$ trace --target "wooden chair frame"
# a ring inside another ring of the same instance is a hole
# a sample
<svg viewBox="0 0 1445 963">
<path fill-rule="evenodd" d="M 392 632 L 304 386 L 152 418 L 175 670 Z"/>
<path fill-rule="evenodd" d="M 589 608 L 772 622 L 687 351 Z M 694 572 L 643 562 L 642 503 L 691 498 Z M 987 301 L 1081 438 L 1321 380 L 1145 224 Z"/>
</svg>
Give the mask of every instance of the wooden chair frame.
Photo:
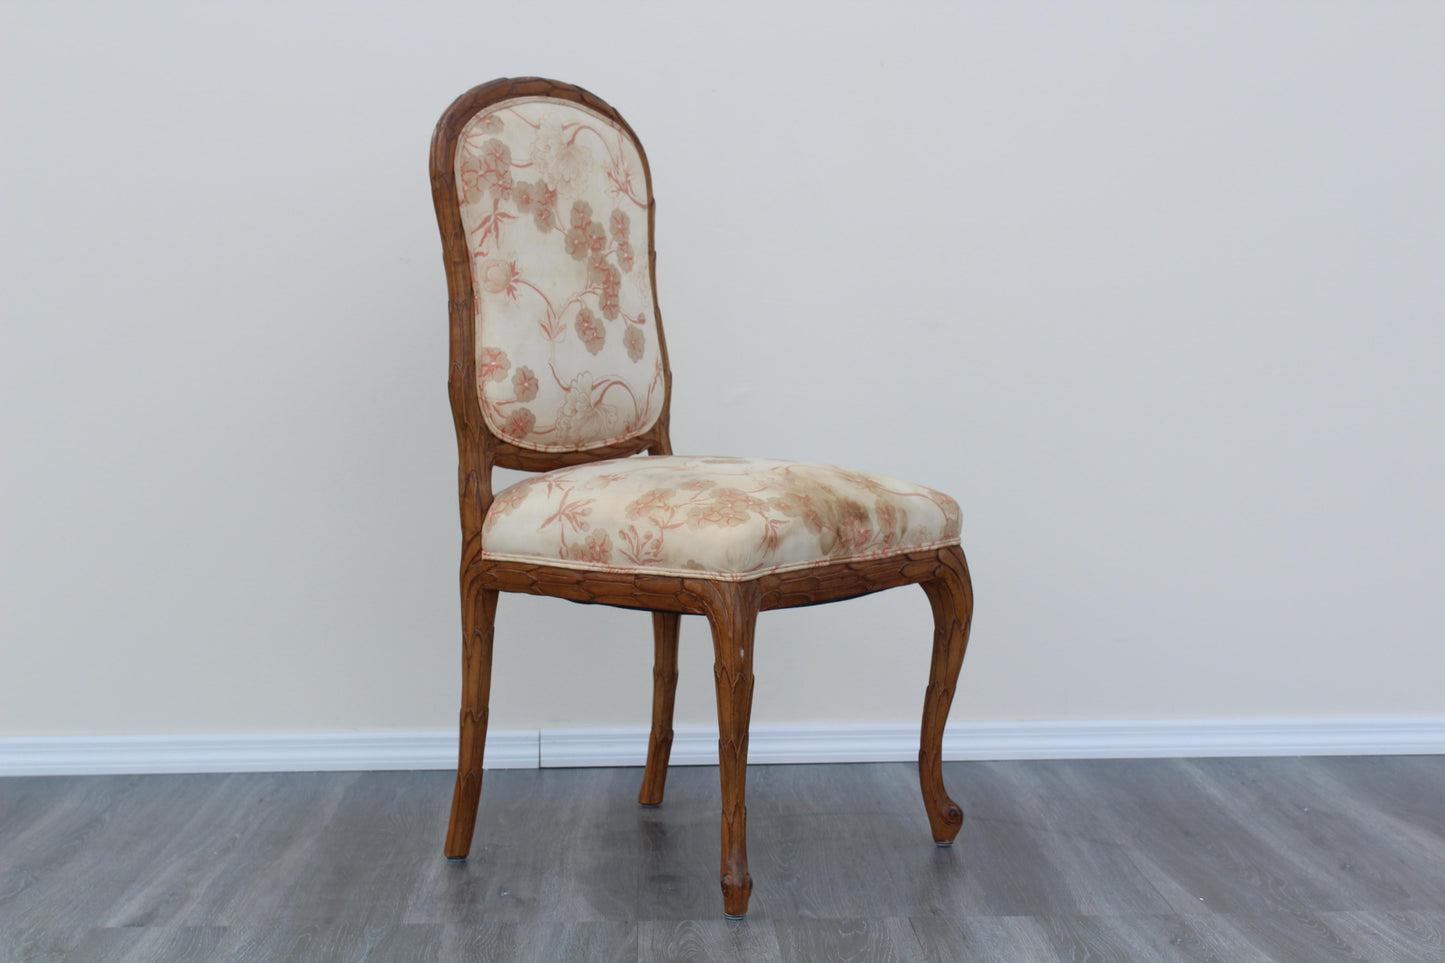
<svg viewBox="0 0 1445 963">
<path fill-rule="evenodd" d="M 965 555 L 958 546 L 764 575 L 747 581 L 588 571 L 483 558 L 483 522 L 493 498 L 491 477 L 494 466 L 538 472 L 639 453 L 670 454 L 669 419 L 672 380 L 659 310 L 657 330 L 664 372 L 664 399 L 661 417 L 645 435 L 620 443 L 582 451 L 546 452 L 524 449 L 494 436 L 485 423 L 477 393 L 475 307 L 471 260 L 461 217 L 454 167 L 459 134 L 473 115 L 496 103 L 518 97 L 547 97 L 584 105 L 614 121 L 632 139 L 642 159 L 647 186 L 647 257 L 655 269 L 655 205 L 645 151 L 629 125 L 612 107 L 580 87 L 538 78 L 492 80 L 460 96 L 438 121 L 431 147 L 432 190 L 442 239 L 449 292 L 450 334 L 449 391 L 459 450 L 459 501 L 463 540 L 461 562 L 463 677 L 458 771 L 445 849 L 448 859 L 463 860 L 469 852 L 480 795 L 491 676 L 495 615 L 499 592 L 518 592 L 653 611 L 655 655 L 652 726 L 639 803 L 650 806 L 661 804 L 671 745 L 680 615 L 696 614 L 708 617 L 714 645 L 721 793 L 721 882 L 726 916 L 740 919 L 746 912 L 752 885 L 747 863 L 745 790 L 749 721 L 752 701 L 754 628 L 759 611 L 836 601 L 911 583 L 920 584 L 931 603 L 935 624 L 932 659 L 922 718 L 919 773 L 924 803 L 936 844 L 947 847 L 959 832 L 964 814 L 944 789 L 941 765 L 942 736 L 968 639 L 973 601 Z"/>
</svg>

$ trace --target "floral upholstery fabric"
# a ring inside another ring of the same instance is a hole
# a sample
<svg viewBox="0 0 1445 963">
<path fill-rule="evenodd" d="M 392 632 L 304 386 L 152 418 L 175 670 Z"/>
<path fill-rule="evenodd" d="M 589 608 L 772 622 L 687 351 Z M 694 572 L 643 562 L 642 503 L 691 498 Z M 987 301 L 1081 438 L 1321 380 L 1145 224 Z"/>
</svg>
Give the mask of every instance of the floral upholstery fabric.
<svg viewBox="0 0 1445 963">
<path fill-rule="evenodd" d="M 665 392 L 648 251 L 648 187 L 642 159 L 632 139 L 619 127 L 583 106 L 546 98 L 515 98 L 478 113 L 461 133 L 455 159 L 455 176 L 470 253 L 476 307 L 478 392 L 484 417 L 493 434 L 518 446 L 545 451 L 583 450 L 635 437 L 651 428 L 661 413 Z"/>
<path fill-rule="evenodd" d="M 483 524 L 483 558 L 544 563 L 559 567 L 745 580 L 767 573 L 942 547 L 959 542 L 961 512 L 952 498 L 931 489 L 879 475 L 827 465 L 764 459 L 645 456 L 596 462 L 541 474 L 499 492 Z"/>
</svg>

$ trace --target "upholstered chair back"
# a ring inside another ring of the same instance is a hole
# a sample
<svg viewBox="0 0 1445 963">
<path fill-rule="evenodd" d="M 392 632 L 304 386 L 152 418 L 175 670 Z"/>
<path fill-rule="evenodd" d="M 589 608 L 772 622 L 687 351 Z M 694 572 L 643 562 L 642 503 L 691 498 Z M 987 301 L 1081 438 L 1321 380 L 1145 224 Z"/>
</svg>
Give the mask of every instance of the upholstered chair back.
<svg viewBox="0 0 1445 963">
<path fill-rule="evenodd" d="M 547 452 L 583 451 L 635 439 L 655 426 L 666 404 L 666 379 L 653 286 L 649 211 L 651 187 L 643 151 L 625 125 L 582 103 L 546 96 L 518 96 L 492 103 L 475 114 L 461 129 L 453 161 L 456 190 L 470 262 L 474 306 L 476 391 L 486 426 L 494 436 L 521 448 Z"/>
</svg>

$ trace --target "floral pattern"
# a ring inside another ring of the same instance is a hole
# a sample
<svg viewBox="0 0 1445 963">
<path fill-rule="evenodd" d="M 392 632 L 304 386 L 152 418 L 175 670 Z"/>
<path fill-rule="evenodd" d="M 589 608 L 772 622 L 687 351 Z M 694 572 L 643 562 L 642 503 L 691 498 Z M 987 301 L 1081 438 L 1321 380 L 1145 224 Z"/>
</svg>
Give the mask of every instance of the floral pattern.
<svg viewBox="0 0 1445 963">
<path fill-rule="evenodd" d="M 648 456 L 597 462 L 538 475 L 507 488 L 494 499 L 483 526 L 484 557 L 539 562 L 562 567 L 745 580 L 767 573 L 942 547 L 959 541 L 960 515 L 956 502 L 938 491 L 879 475 L 827 465 L 763 459 Z"/>
<path fill-rule="evenodd" d="M 502 439 L 533 450 L 560 451 L 594 448 L 642 435 L 656 423 L 664 401 L 664 373 L 655 326 L 651 271 L 647 256 L 647 187 L 637 146 L 620 127 L 586 107 L 546 98 L 518 98 L 497 104 L 472 119 L 459 137 L 455 168 L 463 224 L 469 242 L 477 317 L 477 391 L 487 426 Z M 589 560 L 617 550 L 606 539 L 586 543 Z"/>
</svg>

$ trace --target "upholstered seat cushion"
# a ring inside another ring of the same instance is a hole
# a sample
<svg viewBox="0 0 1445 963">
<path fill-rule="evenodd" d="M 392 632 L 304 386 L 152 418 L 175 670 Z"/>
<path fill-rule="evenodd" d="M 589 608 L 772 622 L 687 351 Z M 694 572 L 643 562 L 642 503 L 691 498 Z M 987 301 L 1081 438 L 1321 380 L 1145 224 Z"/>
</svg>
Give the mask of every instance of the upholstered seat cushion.
<svg viewBox="0 0 1445 963">
<path fill-rule="evenodd" d="M 942 547 L 959 541 L 960 515 L 956 501 L 935 490 L 875 474 L 828 465 L 778 460 L 719 457 L 644 456 L 590 463 L 530 477 L 496 495 L 483 528 L 484 558 L 540 563 L 567 568 L 680 575 L 703 575 L 741 581 L 767 573 Z"/>
</svg>

